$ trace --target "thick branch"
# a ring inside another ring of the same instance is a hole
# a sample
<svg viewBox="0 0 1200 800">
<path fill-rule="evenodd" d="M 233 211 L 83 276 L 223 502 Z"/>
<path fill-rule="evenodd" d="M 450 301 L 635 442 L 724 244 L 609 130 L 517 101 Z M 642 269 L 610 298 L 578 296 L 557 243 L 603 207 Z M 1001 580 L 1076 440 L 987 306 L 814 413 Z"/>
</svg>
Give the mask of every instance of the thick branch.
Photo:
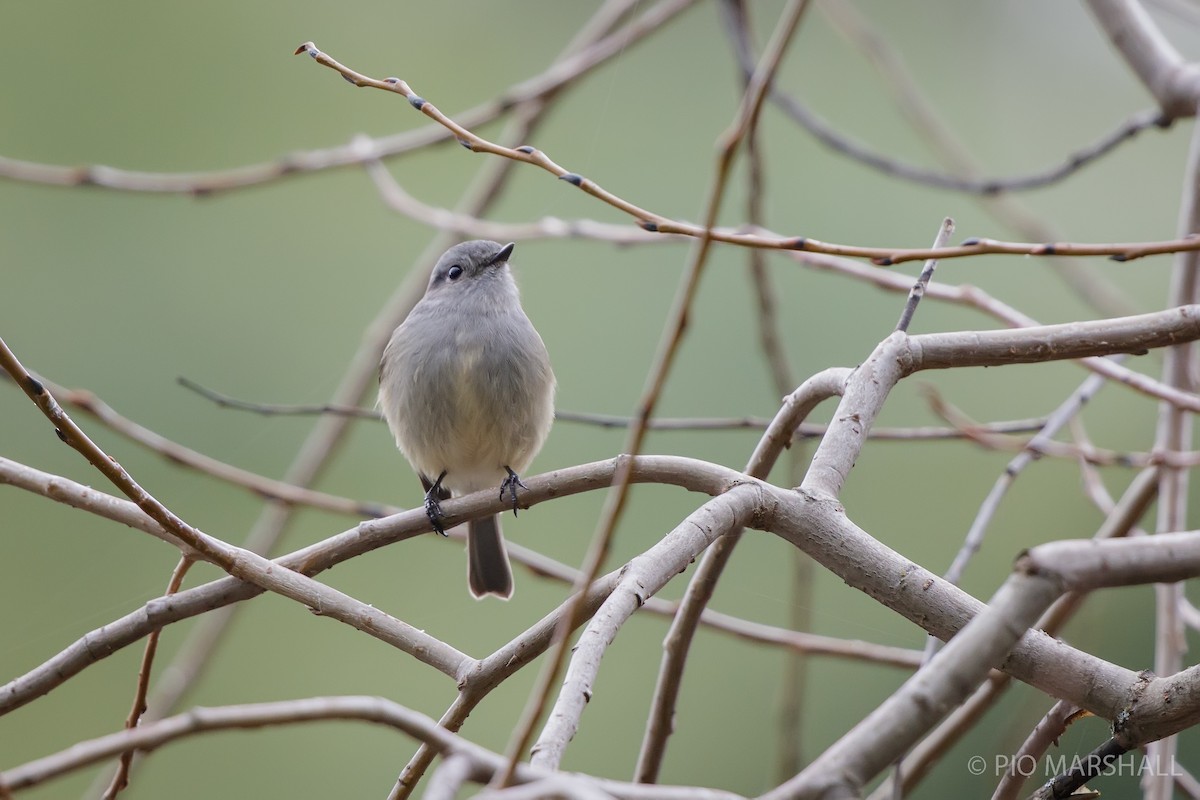
<svg viewBox="0 0 1200 800">
<path fill-rule="evenodd" d="M 264 589 L 231 576 L 186 590 L 170 597 L 156 598 L 139 609 L 89 633 L 40 666 L 0 687 L 0 715 L 9 712 L 52 690 L 88 666 L 164 626 L 259 595 Z M 428 519 L 420 508 L 377 520 L 367 520 L 346 531 L 268 563 L 307 575 L 314 575 L 348 559 L 429 530 Z M 743 476 L 735 471 L 691 459 L 657 456 L 634 459 L 631 481 L 681 485 L 717 495 Z M 619 461 L 614 459 L 562 470 L 526 480 L 530 488 L 520 496 L 524 505 L 533 505 L 554 497 L 609 487 Z M 471 519 L 508 509 L 490 490 L 444 502 L 447 528 Z M 137 520 L 127 509 L 110 509 L 112 518 L 132 524 Z M 474 660 L 461 655 L 452 677 L 459 678 L 458 671 L 474 665 Z"/>
</svg>

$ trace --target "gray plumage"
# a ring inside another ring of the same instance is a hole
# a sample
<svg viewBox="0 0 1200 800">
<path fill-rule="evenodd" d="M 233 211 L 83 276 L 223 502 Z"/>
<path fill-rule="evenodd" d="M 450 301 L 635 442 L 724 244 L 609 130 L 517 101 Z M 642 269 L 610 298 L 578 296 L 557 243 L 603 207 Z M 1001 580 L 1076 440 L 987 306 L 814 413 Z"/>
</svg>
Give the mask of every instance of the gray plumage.
<svg viewBox="0 0 1200 800">
<path fill-rule="evenodd" d="M 540 449 L 552 424 L 555 380 L 544 343 L 521 307 L 518 290 L 507 261 L 514 246 L 481 240 L 460 243 L 447 251 L 435 264 L 426 292 L 392 336 L 381 360 L 379 404 L 401 451 L 419 475 L 427 491 L 426 511 L 440 531 L 438 499 L 493 488 L 511 497 L 515 513 L 518 478 Z M 476 597 L 492 594 L 508 599 L 512 592 L 512 575 L 497 516 L 471 521 L 468 528 L 468 573 L 470 592 Z"/>
</svg>

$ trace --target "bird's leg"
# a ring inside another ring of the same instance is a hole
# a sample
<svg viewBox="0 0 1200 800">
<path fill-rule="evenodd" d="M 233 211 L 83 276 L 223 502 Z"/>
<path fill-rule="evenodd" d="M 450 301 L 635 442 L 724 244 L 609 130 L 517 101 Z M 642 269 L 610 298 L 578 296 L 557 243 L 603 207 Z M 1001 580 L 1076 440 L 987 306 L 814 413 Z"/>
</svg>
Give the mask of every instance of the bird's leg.
<svg viewBox="0 0 1200 800">
<path fill-rule="evenodd" d="M 427 484 L 427 490 L 424 501 L 425 512 L 435 531 L 443 536 L 447 535 L 440 521 L 444 515 L 438 500 L 447 497 L 448 493 L 442 488 L 441 484 L 447 472 L 443 470 L 434 483 L 429 485 L 423 475 L 421 480 Z"/>
<path fill-rule="evenodd" d="M 528 490 L 528 487 L 521 481 L 519 476 L 509 467 L 504 467 L 508 475 L 501 484 L 500 489 L 499 498 L 504 500 L 505 492 L 507 491 L 511 500 L 514 516 L 517 516 L 518 504 L 517 487 Z"/>
</svg>

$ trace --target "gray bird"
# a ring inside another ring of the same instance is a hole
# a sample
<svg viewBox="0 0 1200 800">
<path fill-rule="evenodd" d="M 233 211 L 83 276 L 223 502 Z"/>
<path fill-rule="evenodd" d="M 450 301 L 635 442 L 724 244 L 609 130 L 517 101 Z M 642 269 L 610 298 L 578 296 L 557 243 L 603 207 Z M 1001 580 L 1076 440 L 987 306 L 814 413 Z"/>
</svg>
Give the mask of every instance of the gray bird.
<svg viewBox="0 0 1200 800">
<path fill-rule="evenodd" d="M 424 508 L 435 529 L 444 535 L 439 500 L 498 486 L 501 499 L 507 494 L 517 512 L 517 487 L 525 488 L 519 477 L 540 449 L 552 425 L 555 379 L 544 343 L 521 307 L 518 290 L 507 262 L 515 246 L 477 239 L 456 245 L 443 254 L 434 267 L 425 294 L 393 334 L 381 359 L 379 404 L 401 452 L 417 472 L 426 491 Z M 514 591 L 511 570 L 497 515 L 468 522 L 468 577 L 471 594 L 477 598 L 492 594 L 508 599 Z"/>
</svg>

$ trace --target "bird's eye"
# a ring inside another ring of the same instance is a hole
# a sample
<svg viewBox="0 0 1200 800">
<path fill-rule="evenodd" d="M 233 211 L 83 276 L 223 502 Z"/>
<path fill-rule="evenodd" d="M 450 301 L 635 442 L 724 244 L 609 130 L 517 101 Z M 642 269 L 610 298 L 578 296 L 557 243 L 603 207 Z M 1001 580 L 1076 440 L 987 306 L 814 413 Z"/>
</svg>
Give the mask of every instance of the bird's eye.
<svg viewBox="0 0 1200 800">
<path fill-rule="evenodd" d="M 458 265 L 452 265 L 447 272 L 449 279 L 453 281 L 459 279 L 463 273 L 462 267 Z"/>
</svg>

